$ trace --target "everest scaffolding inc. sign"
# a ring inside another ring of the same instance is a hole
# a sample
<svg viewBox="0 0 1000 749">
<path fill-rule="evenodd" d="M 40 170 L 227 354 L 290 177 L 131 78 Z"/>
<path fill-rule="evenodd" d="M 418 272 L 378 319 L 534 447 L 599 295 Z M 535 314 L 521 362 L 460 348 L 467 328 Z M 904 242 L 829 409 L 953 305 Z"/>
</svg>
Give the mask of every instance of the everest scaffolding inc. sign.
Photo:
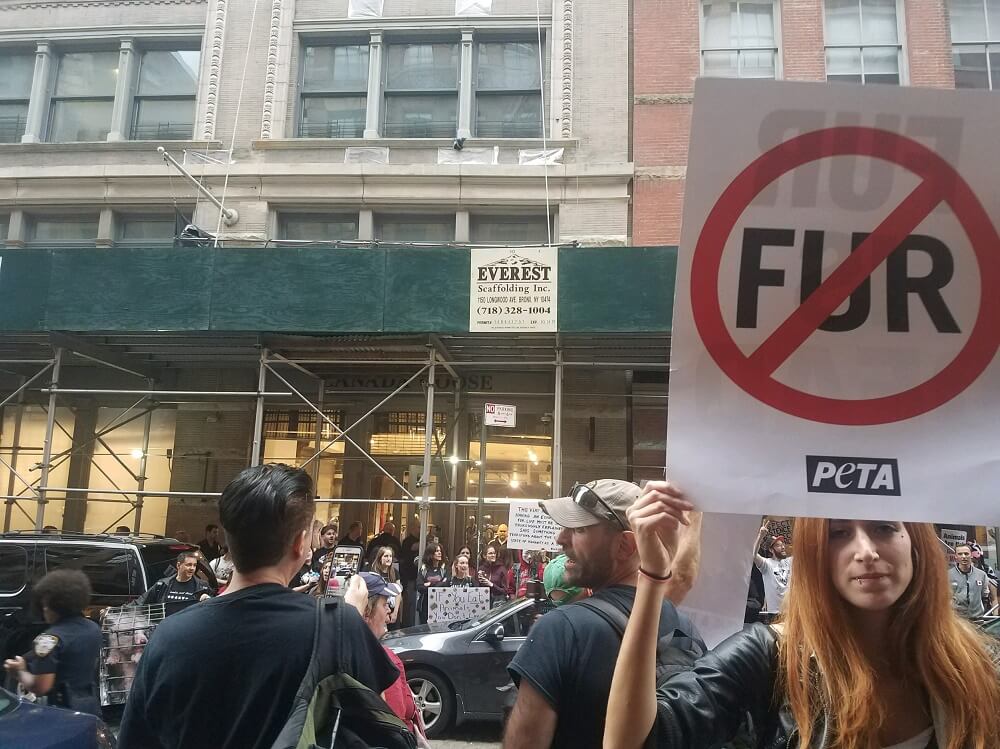
<svg viewBox="0 0 1000 749">
<path fill-rule="evenodd" d="M 471 250 L 471 278 L 469 332 L 557 332 L 557 283 L 558 247 L 520 247 L 499 249 L 491 248 Z"/>
<path fill-rule="evenodd" d="M 996 187 L 1000 156 L 995 146 L 1000 99 L 976 92 L 864 86 L 699 79 L 696 89 L 672 332 L 668 457 L 670 476 L 706 511 L 966 523 L 1000 522 L 1000 464 L 995 457 L 1000 425 L 1000 293 L 1000 208 Z"/>
</svg>

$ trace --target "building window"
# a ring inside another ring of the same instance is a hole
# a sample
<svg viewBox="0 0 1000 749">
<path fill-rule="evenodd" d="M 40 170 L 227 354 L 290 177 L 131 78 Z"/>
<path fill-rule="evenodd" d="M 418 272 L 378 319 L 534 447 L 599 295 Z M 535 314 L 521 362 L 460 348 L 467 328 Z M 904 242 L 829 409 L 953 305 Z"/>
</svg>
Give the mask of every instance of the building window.
<svg viewBox="0 0 1000 749">
<path fill-rule="evenodd" d="M 115 51 L 66 53 L 60 56 L 54 94 L 51 104 L 49 142 L 60 142 L 105 141 L 110 130 L 118 72 L 119 53 Z"/>
<path fill-rule="evenodd" d="M 951 0 L 950 9 L 956 88 L 967 88 L 993 90 L 1000 90 L 1000 0 Z"/>
<path fill-rule="evenodd" d="M 34 217 L 30 222 L 29 241 L 36 243 L 70 243 L 77 244 L 94 242 L 97 236 L 99 219 L 97 215 L 81 215 L 77 216 L 44 216 Z"/>
<path fill-rule="evenodd" d="M 200 51 L 147 51 L 142 54 L 139 66 L 138 85 L 133 108 L 132 140 L 180 140 L 193 138 L 196 97 L 200 56 Z"/>
<path fill-rule="evenodd" d="M 369 74 L 369 45 L 310 46 L 305 48 L 303 68 L 301 110 L 299 128 L 299 137 L 334 138 L 359 138 L 363 136 L 366 120 L 367 90 Z"/>
<path fill-rule="evenodd" d="M 176 235 L 183 226 L 177 226 L 178 219 L 175 215 L 162 215 L 143 216 L 127 215 L 119 217 L 118 238 L 121 243 L 136 243 L 147 244 L 151 243 L 168 244 L 172 243 Z"/>
<path fill-rule="evenodd" d="M 280 237 L 286 240 L 329 242 L 358 240 L 359 226 L 358 214 L 292 214 L 282 214 L 280 220 Z"/>
<path fill-rule="evenodd" d="M 470 242 L 474 244 L 546 244 L 549 240 L 548 223 L 544 215 L 532 216 L 508 216 L 490 215 L 480 216 L 472 215 L 470 219 Z"/>
<path fill-rule="evenodd" d="M 8 215 L 0 215 L 0 242 L 5 242 L 9 235 L 9 222 L 10 220 Z"/>
<path fill-rule="evenodd" d="M 416 243 L 451 242 L 455 241 L 455 218 L 453 214 L 441 215 L 401 215 L 375 215 L 375 239 L 383 242 Z"/>
<path fill-rule="evenodd" d="M 293 439 L 314 440 L 316 433 L 317 415 L 314 411 L 274 409 L 265 411 L 263 422 L 263 432 L 265 437 L 271 439 Z M 324 410 L 324 415 L 339 427 L 343 429 L 343 412 L 339 410 Z M 337 435 L 328 422 L 323 420 L 322 439 L 330 439 Z"/>
<path fill-rule="evenodd" d="M 896 0 L 825 0 L 827 80 L 866 83 L 899 84 L 901 80 L 900 71 L 901 48 L 896 9 Z"/>
<path fill-rule="evenodd" d="M 384 96 L 385 108 L 383 135 L 389 137 L 422 138 L 437 137 L 454 137 L 457 129 L 459 50 L 458 43 L 388 44 Z"/>
<path fill-rule="evenodd" d="M 741 78 L 776 78 L 778 46 L 776 42 L 774 5 L 772 0 L 749 2 L 741 0 L 704 0 L 702 4 L 701 54 L 703 74 L 709 76 Z"/>
<path fill-rule="evenodd" d="M 34 54 L 0 54 L 0 143 L 19 143 L 25 131 L 34 66 Z"/>
<path fill-rule="evenodd" d="M 541 115 L 542 89 L 538 42 L 482 42 L 476 45 L 476 58 L 475 135 L 486 138 L 533 138 L 542 136 L 542 119 Z"/>
</svg>

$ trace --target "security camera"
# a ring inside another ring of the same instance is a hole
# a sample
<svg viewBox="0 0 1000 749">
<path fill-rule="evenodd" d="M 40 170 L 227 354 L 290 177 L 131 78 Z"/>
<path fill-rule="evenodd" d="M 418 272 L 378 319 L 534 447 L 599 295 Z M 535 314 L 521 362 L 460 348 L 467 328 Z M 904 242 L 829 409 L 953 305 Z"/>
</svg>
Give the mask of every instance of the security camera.
<svg viewBox="0 0 1000 749">
<path fill-rule="evenodd" d="M 453 149 L 457 151 L 463 150 L 465 143 L 466 138 L 462 137 L 456 137 L 453 142 Z"/>
</svg>

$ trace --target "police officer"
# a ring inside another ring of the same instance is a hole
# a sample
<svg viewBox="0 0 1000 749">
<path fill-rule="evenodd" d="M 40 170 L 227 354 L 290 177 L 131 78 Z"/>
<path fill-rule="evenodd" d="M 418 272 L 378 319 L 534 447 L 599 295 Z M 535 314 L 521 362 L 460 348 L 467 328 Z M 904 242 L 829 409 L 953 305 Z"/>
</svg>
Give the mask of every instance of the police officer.
<svg viewBox="0 0 1000 749">
<path fill-rule="evenodd" d="M 47 696 L 49 704 L 95 715 L 100 715 L 100 704 L 96 682 L 97 666 L 102 644 L 100 627 L 94 622 L 84 617 L 82 611 L 90 602 L 91 586 L 87 576 L 78 570 L 56 570 L 44 576 L 35 586 L 34 593 L 48 627 L 34 641 L 32 650 L 23 656 L 6 660 L 4 665 L 7 671 L 14 673 L 25 688 L 38 696 Z"/>
</svg>

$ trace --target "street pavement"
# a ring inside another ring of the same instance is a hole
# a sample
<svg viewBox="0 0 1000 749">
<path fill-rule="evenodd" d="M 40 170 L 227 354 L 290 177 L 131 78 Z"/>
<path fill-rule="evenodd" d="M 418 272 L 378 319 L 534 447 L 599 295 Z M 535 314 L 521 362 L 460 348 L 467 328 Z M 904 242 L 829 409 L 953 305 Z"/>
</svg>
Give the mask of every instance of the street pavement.
<svg viewBox="0 0 1000 749">
<path fill-rule="evenodd" d="M 434 739 L 430 743 L 434 749 L 499 749 L 502 732 L 500 723 L 481 722 L 483 723 L 468 723 L 457 728 L 453 728 L 448 732 L 446 737 Z"/>
</svg>

